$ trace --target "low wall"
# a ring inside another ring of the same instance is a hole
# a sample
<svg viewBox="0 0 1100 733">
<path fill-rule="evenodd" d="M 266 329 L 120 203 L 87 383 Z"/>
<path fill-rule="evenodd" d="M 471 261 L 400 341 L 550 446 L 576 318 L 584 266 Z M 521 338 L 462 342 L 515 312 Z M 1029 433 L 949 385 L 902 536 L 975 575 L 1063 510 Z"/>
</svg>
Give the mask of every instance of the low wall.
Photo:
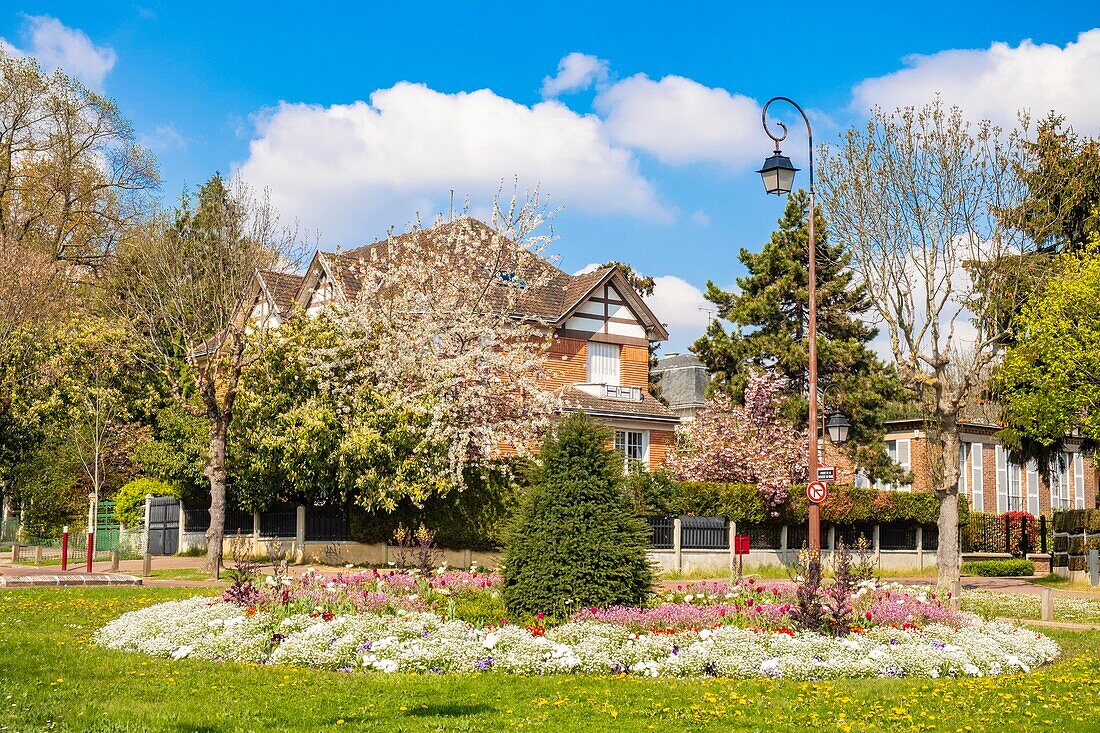
<svg viewBox="0 0 1100 733">
<path fill-rule="evenodd" d="M 394 564 L 397 549 L 384 543 L 367 544 L 350 541 L 308 541 L 300 544 L 292 537 L 255 539 L 249 536 L 243 538 L 254 557 L 271 557 L 278 543 L 278 551 L 285 552 L 292 562 L 300 564 L 320 564 L 337 566 L 346 564 L 384 566 Z M 445 549 L 436 549 L 435 554 L 437 564 L 445 564 L 450 567 L 467 568 L 473 565 L 490 570 L 500 568 L 503 554 L 497 552 Z M 236 538 L 226 538 L 223 547 L 223 557 L 230 558 L 231 544 Z M 408 552 L 408 561 L 413 561 L 413 553 Z"/>
<path fill-rule="evenodd" d="M 674 550 L 651 550 L 648 554 L 663 573 L 686 573 L 713 572 L 717 575 L 725 575 L 736 569 L 737 557 L 728 550 L 707 550 L 683 549 L 678 552 Z M 936 555 L 935 551 L 904 551 L 882 550 L 874 557 L 876 567 L 885 570 L 920 570 L 936 565 Z M 798 560 L 798 552 L 793 550 L 751 550 L 744 558 L 744 566 L 794 566 Z M 826 549 L 821 552 L 823 560 L 830 560 L 833 553 Z"/>
</svg>

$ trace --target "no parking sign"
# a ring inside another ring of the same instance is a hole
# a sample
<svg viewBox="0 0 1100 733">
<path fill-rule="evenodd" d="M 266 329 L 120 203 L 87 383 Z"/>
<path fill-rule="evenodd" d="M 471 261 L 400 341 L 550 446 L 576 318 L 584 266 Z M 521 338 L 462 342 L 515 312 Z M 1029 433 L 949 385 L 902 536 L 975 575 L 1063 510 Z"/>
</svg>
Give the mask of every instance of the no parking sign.
<svg viewBox="0 0 1100 733">
<path fill-rule="evenodd" d="M 827 489 L 824 483 L 820 481 L 815 481 L 808 484 L 807 489 L 807 497 L 809 501 L 816 504 L 824 501 L 827 496 Z"/>
</svg>

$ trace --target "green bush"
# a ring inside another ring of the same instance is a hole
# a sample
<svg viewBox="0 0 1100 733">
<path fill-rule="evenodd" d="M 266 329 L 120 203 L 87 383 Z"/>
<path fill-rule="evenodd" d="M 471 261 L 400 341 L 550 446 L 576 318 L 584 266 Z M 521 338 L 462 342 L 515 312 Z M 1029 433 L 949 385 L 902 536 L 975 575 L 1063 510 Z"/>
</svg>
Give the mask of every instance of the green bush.
<svg viewBox="0 0 1100 733">
<path fill-rule="evenodd" d="M 611 442 L 607 431 L 582 413 L 573 413 L 559 422 L 554 435 L 547 436 L 541 451 L 540 460 L 515 522 L 506 533 L 504 583 L 505 602 L 509 613 L 518 616 L 542 612 L 552 615 L 564 615 L 577 606 L 641 605 L 650 590 L 654 572 L 647 558 L 647 533 L 643 521 L 635 515 L 622 487 L 622 457 L 606 447 Z"/>
<path fill-rule="evenodd" d="M 1020 559 L 1000 559 L 998 560 L 983 560 L 963 563 L 961 570 L 962 574 L 990 577 L 1028 576 L 1034 575 L 1035 570 L 1032 561 Z"/>
<path fill-rule="evenodd" d="M 143 525 L 144 521 L 144 507 L 146 495 L 161 496 L 171 496 L 179 498 L 180 494 L 179 490 L 173 485 L 155 478 L 141 477 L 131 481 L 120 488 L 115 498 L 115 517 L 124 527 L 131 528 Z"/>
<path fill-rule="evenodd" d="M 483 473 L 467 472 L 464 489 L 430 497 L 419 507 L 407 499 L 400 501 L 392 513 L 382 510 L 370 511 L 354 505 L 350 513 L 351 536 L 357 542 L 372 543 L 389 542 L 399 524 L 408 527 L 418 527 L 421 523 L 436 533 L 436 543 L 439 547 L 455 549 L 494 550 L 501 546 L 503 528 L 517 508 L 520 489 L 513 479 L 523 480 L 524 466 L 513 464 L 510 471 L 496 470 Z"/>
</svg>

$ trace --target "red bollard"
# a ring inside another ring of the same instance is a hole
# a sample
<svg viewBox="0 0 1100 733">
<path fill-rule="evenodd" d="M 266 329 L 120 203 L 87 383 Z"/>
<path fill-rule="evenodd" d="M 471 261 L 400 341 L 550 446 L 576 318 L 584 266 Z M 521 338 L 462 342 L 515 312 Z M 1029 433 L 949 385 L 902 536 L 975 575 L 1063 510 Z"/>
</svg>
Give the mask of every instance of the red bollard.
<svg viewBox="0 0 1100 733">
<path fill-rule="evenodd" d="M 86 567 L 86 571 L 91 574 L 92 571 L 93 554 L 94 548 L 95 537 L 94 530 L 89 532 L 87 542 Z"/>
<path fill-rule="evenodd" d="M 69 537 L 68 526 L 64 526 L 63 529 L 61 544 L 61 567 L 62 571 L 67 571 L 68 560 L 67 556 L 68 552 L 68 541 Z"/>
</svg>

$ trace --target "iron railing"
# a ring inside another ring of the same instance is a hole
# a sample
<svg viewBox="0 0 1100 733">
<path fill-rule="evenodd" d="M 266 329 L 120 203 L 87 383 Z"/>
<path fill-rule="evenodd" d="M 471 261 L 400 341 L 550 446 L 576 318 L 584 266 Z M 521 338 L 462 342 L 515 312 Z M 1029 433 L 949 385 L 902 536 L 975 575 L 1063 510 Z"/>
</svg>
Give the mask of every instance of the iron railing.
<svg viewBox="0 0 1100 733">
<path fill-rule="evenodd" d="M 729 526 L 727 520 L 722 517 L 702 517 L 682 516 L 681 521 L 681 549 L 729 549 Z"/>
<path fill-rule="evenodd" d="M 648 517 L 647 522 L 649 530 L 649 540 L 650 546 L 654 549 L 674 549 L 674 518 L 669 516 L 665 517 Z"/>
<path fill-rule="evenodd" d="M 782 540 L 782 526 L 773 524 L 755 525 L 744 523 L 738 523 L 736 527 L 737 534 L 750 536 L 750 550 L 777 550 L 781 548 Z M 790 532 L 793 527 L 788 527 L 788 547 L 790 547 Z"/>
<path fill-rule="evenodd" d="M 879 534 L 879 550 L 915 550 L 917 546 L 917 527 L 913 525 L 891 523 L 880 525 Z"/>
<path fill-rule="evenodd" d="M 344 507 L 336 505 L 325 506 L 307 506 L 305 514 L 306 518 L 305 535 L 305 541 L 346 541 L 351 539 L 349 514 Z"/>
<path fill-rule="evenodd" d="M 293 505 L 278 505 L 260 513 L 260 537 L 267 538 L 291 538 L 296 537 L 297 529 L 297 507 Z"/>
</svg>

